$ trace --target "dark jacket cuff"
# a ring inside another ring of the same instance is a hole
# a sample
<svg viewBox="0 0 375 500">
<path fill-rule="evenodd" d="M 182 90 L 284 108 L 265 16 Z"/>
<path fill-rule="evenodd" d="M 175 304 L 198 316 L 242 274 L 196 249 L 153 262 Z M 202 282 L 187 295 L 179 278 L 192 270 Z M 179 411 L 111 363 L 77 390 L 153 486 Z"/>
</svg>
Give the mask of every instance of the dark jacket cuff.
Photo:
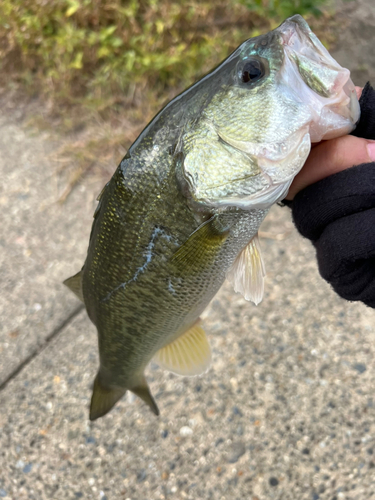
<svg viewBox="0 0 375 500">
<path fill-rule="evenodd" d="M 298 230 L 301 234 L 312 241 L 316 249 L 320 274 L 326 279 L 340 296 L 349 300 L 359 300 L 370 306 L 375 308 L 375 163 L 367 163 L 353 167 L 330 176 L 304 189 L 297 194 L 292 202 L 284 200 L 284 204 L 291 206 L 293 219 Z M 360 100 L 361 116 L 353 135 L 369 139 L 375 140 L 375 91 L 368 82 L 363 90 Z"/>
</svg>

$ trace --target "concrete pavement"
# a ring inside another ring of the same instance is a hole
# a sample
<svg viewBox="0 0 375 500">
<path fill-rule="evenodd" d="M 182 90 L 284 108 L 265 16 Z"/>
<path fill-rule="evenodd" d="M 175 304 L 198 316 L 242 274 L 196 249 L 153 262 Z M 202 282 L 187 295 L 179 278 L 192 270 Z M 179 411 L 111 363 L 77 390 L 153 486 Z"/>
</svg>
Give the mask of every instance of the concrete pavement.
<svg viewBox="0 0 375 500">
<path fill-rule="evenodd" d="M 265 300 L 257 307 L 245 301 L 226 284 L 207 310 L 205 325 L 213 351 L 212 369 L 200 378 L 179 378 L 151 366 L 147 377 L 162 413 L 157 419 L 140 400 L 126 396 L 108 416 L 91 424 L 87 419 L 91 387 L 98 365 L 96 332 L 75 298 L 60 282 L 80 268 L 84 259 L 95 201 L 102 184 L 98 179 L 76 188 L 63 206 L 56 203 L 59 190 L 59 166 L 50 156 L 58 145 L 51 143 L 47 135 L 32 137 L 12 114 L 0 117 L 0 249 L 1 300 L 0 312 L 0 499 L 98 499 L 107 500 L 206 499 L 359 500 L 375 498 L 375 400 L 374 391 L 375 311 L 338 298 L 318 275 L 313 247 L 295 233 L 287 208 L 275 207 L 265 223 L 261 242 L 267 269 Z M 357 14 L 352 10 L 353 23 L 364 23 L 370 28 L 375 18 L 372 2 L 357 2 Z M 346 39 L 357 36 L 347 28 Z M 337 53 L 343 64 L 346 54 Z M 352 65 L 359 58 L 351 55 Z M 363 51 L 363 38 L 358 47 Z"/>
</svg>

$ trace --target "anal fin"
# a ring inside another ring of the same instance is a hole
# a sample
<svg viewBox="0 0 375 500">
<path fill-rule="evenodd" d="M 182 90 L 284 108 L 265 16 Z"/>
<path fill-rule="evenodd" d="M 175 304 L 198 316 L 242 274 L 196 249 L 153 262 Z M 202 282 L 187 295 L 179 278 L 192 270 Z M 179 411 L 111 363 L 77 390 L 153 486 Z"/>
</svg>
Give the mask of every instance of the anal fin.
<svg viewBox="0 0 375 500">
<path fill-rule="evenodd" d="M 195 323 L 192 327 L 175 340 L 158 351 L 154 357 L 154 361 L 162 367 L 177 374 L 185 376 L 192 376 L 202 374 L 209 368 L 211 360 L 211 350 L 205 333 L 203 329 L 199 324 Z"/>
<path fill-rule="evenodd" d="M 71 277 L 65 280 L 62 284 L 66 285 L 83 303 L 84 301 L 82 289 L 82 270 L 78 272 L 78 273 Z"/>
<path fill-rule="evenodd" d="M 246 247 L 244 247 L 236 258 L 234 262 L 227 272 L 227 278 L 233 286 L 235 291 L 241 293 L 247 301 L 248 300 L 252 301 L 257 305 L 262 301 L 264 292 L 264 286 L 265 268 L 261 253 L 258 234 L 256 234 Z"/>
<path fill-rule="evenodd" d="M 91 421 L 95 420 L 103 416 L 110 411 L 117 402 L 125 393 L 127 389 L 119 388 L 108 388 L 102 385 L 99 379 L 99 373 L 95 378 L 93 391 L 90 408 L 90 413 L 89 417 Z"/>
</svg>

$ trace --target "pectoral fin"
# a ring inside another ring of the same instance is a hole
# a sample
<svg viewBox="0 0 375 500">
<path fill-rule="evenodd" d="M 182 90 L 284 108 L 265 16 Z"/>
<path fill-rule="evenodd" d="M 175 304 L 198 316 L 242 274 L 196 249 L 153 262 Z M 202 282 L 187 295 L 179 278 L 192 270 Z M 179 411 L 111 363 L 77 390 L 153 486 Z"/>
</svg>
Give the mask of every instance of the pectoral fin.
<svg viewBox="0 0 375 500">
<path fill-rule="evenodd" d="M 82 289 L 82 270 L 78 272 L 78 273 L 71 277 L 65 280 L 62 284 L 66 285 L 83 303 L 84 301 Z"/>
<path fill-rule="evenodd" d="M 103 416 L 110 411 L 119 399 L 125 394 L 126 390 L 122 388 L 106 388 L 100 383 L 99 374 L 95 378 L 93 391 L 90 408 L 90 413 L 89 417 L 91 421 L 95 420 Z"/>
<path fill-rule="evenodd" d="M 227 272 L 227 279 L 230 281 L 234 288 L 235 292 L 240 292 L 244 297 L 247 300 L 253 301 L 256 305 L 262 301 L 264 292 L 264 283 L 265 269 L 263 260 L 261 254 L 258 233 L 250 242 L 247 246 L 243 248 L 230 268 Z"/>
<path fill-rule="evenodd" d="M 205 372 L 209 367 L 211 360 L 211 350 L 205 333 L 202 327 L 196 324 L 179 337 L 173 342 L 164 347 L 157 352 L 154 358 L 155 362 L 162 367 L 179 375 L 188 376 L 198 375 Z"/>
<path fill-rule="evenodd" d="M 183 243 L 170 260 L 181 270 L 192 272 L 197 272 L 213 263 L 228 235 L 229 231 L 221 228 L 217 222 L 217 218 L 213 217 L 201 225 L 197 230 L 193 232 L 184 244 Z"/>
</svg>

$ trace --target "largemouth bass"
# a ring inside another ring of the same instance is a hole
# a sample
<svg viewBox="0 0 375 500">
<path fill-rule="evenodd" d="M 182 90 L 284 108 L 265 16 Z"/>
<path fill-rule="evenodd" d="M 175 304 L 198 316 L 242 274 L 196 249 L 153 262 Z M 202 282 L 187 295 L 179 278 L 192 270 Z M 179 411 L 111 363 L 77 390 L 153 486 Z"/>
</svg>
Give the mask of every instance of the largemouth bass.
<svg viewBox="0 0 375 500">
<path fill-rule="evenodd" d="M 310 151 L 311 143 L 343 135 L 351 131 L 359 117 L 359 105 L 349 71 L 341 67 L 329 54 L 299 15 L 288 19 L 273 31 L 246 41 L 219 66 L 164 107 L 137 138 L 98 198 L 86 261 L 81 271 L 64 283 L 84 301 L 90 319 L 98 329 L 100 366 L 95 380 L 89 418 L 93 420 L 106 414 L 128 389 L 142 398 L 155 414 L 160 414 L 143 374 L 152 358 L 163 367 L 181 375 L 197 375 L 208 369 L 211 357 L 209 344 L 198 318 L 227 277 L 245 298 L 259 303 L 263 295 L 264 269 L 257 236 L 258 229 L 270 206 L 285 196 L 294 177 L 302 167 Z"/>
</svg>

